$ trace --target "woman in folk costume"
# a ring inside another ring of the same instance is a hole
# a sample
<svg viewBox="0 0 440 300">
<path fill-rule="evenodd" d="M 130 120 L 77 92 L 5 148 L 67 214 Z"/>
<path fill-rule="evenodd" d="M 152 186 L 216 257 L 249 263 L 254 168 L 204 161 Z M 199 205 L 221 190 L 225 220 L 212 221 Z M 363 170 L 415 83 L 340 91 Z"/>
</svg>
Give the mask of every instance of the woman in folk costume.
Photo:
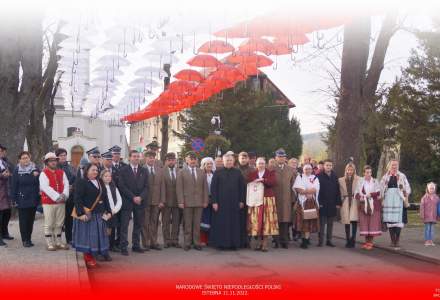
<svg viewBox="0 0 440 300">
<path fill-rule="evenodd" d="M 73 247 L 79 252 L 84 253 L 84 257 L 87 267 L 96 267 L 96 262 L 95 257 L 101 255 L 103 260 L 110 261 L 109 248 L 109 241 L 107 233 L 107 228 L 105 222 L 111 218 L 111 210 L 107 198 L 106 190 L 103 183 L 98 176 L 98 167 L 93 164 L 88 164 L 84 169 L 84 176 L 76 180 L 75 184 L 74 205 L 75 205 L 73 213 L 74 220 L 73 227 Z"/>
<path fill-rule="evenodd" d="M 100 177 L 104 184 L 106 191 L 107 196 L 108 204 L 111 210 L 112 217 L 107 221 L 107 230 L 109 237 L 110 251 L 116 252 L 120 252 L 120 248 L 117 243 L 116 236 L 116 229 L 120 226 L 119 213 L 121 209 L 122 205 L 122 199 L 120 193 L 113 180 L 112 176 L 112 172 L 109 170 L 102 170 Z"/>
<path fill-rule="evenodd" d="M 202 245 L 207 245 L 209 237 L 209 231 L 211 226 L 212 206 L 210 202 L 207 207 L 203 209 L 200 227 L 201 229 L 200 241 Z M 206 157 L 201 160 L 201 169 L 205 172 L 208 185 L 208 189 L 209 201 L 211 202 L 211 184 L 214 172 L 215 172 L 215 166 L 214 159 L 210 157 Z"/>
<path fill-rule="evenodd" d="M 404 226 L 405 221 L 404 208 L 409 206 L 408 198 L 411 192 L 411 189 L 408 181 L 405 175 L 399 171 L 399 164 L 398 160 L 391 160 L 387 166 L 387 172 L 380 181 L 381 197 L 383 200 L 383 217 L 382 219 L 389 229 L 391 241 L 391 246 L 396 250 L 400 249 L 399 242 L 401 230 Z"/>
<path fill-rule="evenodd" d="M 276 178 L 274 172 L 266 168 L 266 162 L 264 158 L 260 157 L 256 162 L 257 169 L 249 173 L 247 180 L 248 182 L 261 183 L 264 185 L 264 189 L 263 204 L 253 206 L 248 204 L 248 233 L 250 236 L 257 237 L 261 241 L 255 250 L 260 250 L 264 252 L 268 252 L 268 237 L 280 234 L 279 233 L 275 195 L 273 189 L 276 183 Z"/>
<path fill-rule="evenodd" d="M 293 188 L 298 194 L 298 199 L 296 213 L 296 229 L 301 232 L 303 237 L 300 247 L 304 249 L 308 248 L 310 236 L 310 233 L 314 233 L 319 231 L 319 201 L 318 197 L 320 185 L 317 176 L 313 174 L 313 167 L 309 164 L 303 165 L 303 173 L 297 176 Z M 308 214 L 314 212 L 311 210 L 316 210 L 316 216 Z M 303 212 L 306 211 L 306 214 Z"/>
<path fill-rule="evenodd" d="M 373 240 L 375 236 L 381 235 L 382 231 L 381 227 L 382 219 L 382 204 L 380 196 L 380 188 L 379 181 L 372 177 L 372 170 L 371 166 L 367 165 L 364 168 L 364 177 L 360 179 L 355 192 L 355 197 L 359 202 L 359 217 L 360 235 L 365 237 L 365 242 L 362 247 L 363 249 L 370 250 L 373 248 Z"/>
<path fill-rule="evenodd" d="M 355 197 L 355 190 L 357 186 L 359 181 L 359 177 L 356 173 L 356 169 L 354 164 L 350 162 L 346 165 L 345 170 L 344 177 L 339 178 L 339 185 L 341 197 L 342 206 L 341 207 L 341 223 L 345 225 L 346 241 L 345 248 L 355 248 L 355 243 L 357 231 L 357 226 L 359 218 L 358 211 L 358 201 Z M 350 235 L 350 228 L 351 230 L 351 238 Z"/>
</svg>

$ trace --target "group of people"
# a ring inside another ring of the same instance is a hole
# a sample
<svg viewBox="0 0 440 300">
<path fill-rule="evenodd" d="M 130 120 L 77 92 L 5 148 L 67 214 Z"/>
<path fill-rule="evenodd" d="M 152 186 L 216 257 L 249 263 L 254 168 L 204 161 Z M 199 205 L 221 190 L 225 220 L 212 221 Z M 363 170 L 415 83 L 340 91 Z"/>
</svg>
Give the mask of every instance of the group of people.
<svg viewBox="0 0 440 300">
<path fill-rule="evenodd" d="M 44 167 L 41 171 L 32 161 L 29 152 L 23 151 L 18 157 L 18 164 L 13 168 L 6 158 L 6 148 L 0 145 L 0 245 L 5 245 L 4 241 L 11 238 L 7 230 L 12 202 L 18 209 L 20 233 L 24 247 L 32 247 L 32 232 L 36 211 L 41 203 L 44 216 L 44 232 L 48 250 L 69 249 L 69 245 L 83 253 L 87 266 L 94 267 L 98 261 L 111 261 L 110 251 L 128 255 L 129 223 L 133 223 L 131 235 L 131 251 L 137 253 L 163 249 L 158 240 L 158 231 L 162 230 L 164 248 L 177 248 L 201 250 L 206 246 L 224 249 L 252 248 L 267 253 L 272 242 L 274 248 L 288 248 L 291 240 L 301 239 L 300 247 L 306 249 L 311 245 L 311 234 L 317 233 L 317 246 L 333 246 L 333 224 L 338 219 L 345 225 L 346 248 L 355 248 L 357 232 L 365 238 L 362 249 L 372 250 L 375 237 L 389 230 L 392 247 L 398 250 L 401 230 L 407 221 L 406 210 L 411 189 L 406 177 L 399 169 L 399 161 L 390 160 L 386 173 L 380 181 L 372 177 L 372 167 L 365 165 L 361 176 L 357 175 L 356 165 L 352 161 L 346 165 L 344 175 L 338 178 L 333 170 L 333 162 L 329 159 L 317 163 L 306 157 L 300 166 L 297 158 L 288 159 L 284 149 L 278 149 L 269 161 L 252 153 L 240 152 L 237 156 L 231 151 L 217 158 L 205 157 L 199 162 L 197 154 L 193 152 L 185 153 L 183 167 L 179 168 L 175 152 L 166 154 L 163 162 L 157 159 L 157 149 L 152 148 L 142 153 L 135 150 L 129 151 L 128 162 L 124 163 L 121 158 L 121 148 L 115 145 L 102 155 L 97 147 L 87 151 L 87 160 L 76 170 L 67 161 L 67 150 L 59 149 L 44 156 Z M 425 223 L 425 245 L 433 245 L 433 231 L 438 215 L 439 200 L 434 183 L 428 183 L 426 194 L 421 201 L 420 213 Z M 178 240 L 183 227 L 183 244 Z M 64 229 L 66 242 L 61 238 Z"/>
</svg>

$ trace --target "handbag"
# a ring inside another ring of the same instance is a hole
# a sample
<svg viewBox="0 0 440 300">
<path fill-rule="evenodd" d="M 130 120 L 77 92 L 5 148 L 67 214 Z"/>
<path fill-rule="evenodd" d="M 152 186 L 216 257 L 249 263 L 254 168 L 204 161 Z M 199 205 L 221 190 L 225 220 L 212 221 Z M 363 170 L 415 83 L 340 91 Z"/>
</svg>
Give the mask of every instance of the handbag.
<svg viewBox="0 0 440 300">
<path fill-rule="evenodd" d="M 92 212 L 95 208 L 99 202 L 101 197 L 102 192 L 102 188 L 100 188 L 99 193 L 91 208 L 83 207 L 85 214 L 91 214 Z M 72 218 L 77 219 L 79 220 L 80 218 L 77 213 L 76 207 L 74 207 L 71 214 Z"/>
<path fill-rule="evenodd" d="M 318 218 L 318 213 L 316 208 L 312 208 L 314 209 L 309 209 L 303 210 L 303 219 L 306 220 L 313 220 Z"/>
<path fill-rule="evenodd" d="M 246 202 L 247 206 L 252 207 L 259 206 L 263 204 L 264 194 L 264 187 L 263 183 L 259 182 L 257 183 L 253 182 L 249 182 L 247 186 L 247 193 Z"/>
</svg>

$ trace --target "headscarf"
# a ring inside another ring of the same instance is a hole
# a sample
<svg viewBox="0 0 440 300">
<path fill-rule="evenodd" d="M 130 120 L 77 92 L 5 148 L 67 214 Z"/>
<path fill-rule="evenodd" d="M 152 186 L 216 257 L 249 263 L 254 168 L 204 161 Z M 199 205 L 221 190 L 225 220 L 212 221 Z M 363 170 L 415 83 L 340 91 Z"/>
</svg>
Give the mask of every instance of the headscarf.
<svg viewBox="0 0 440 300">
<path fill-rule="evenodd" d="M 23 166 L 20 164 L 17 165 L 18 169 L 18 174 L 29 174 L 36 170 L 35 164 L 32 162 L 31 161 L 28 165 L 24 166 Z"/>
</svg>

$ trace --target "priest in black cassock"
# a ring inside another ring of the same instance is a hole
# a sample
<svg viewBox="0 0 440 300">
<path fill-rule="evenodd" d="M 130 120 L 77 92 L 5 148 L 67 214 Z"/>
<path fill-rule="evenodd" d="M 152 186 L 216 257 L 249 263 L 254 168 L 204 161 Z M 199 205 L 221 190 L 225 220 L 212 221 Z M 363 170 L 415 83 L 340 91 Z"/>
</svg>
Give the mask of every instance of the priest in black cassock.
<svg viewBox="0 0 440 300">
<path fill-rule="evenodd" d="M 240 247 L 242 243 L 241 238 L 240 211 L 244 206 L 246 194 L 246 187 L 244 179 L 240 171 L 234 167 L 234 157 L 232 153 L 228 153 L 223 156 L 224 168 L 216 171 L 213 176 L 211 184 L 211 196 L 213 211 L 212 220 L 209 238 L 209 245 L 221 249 L 236 249 Z"/>
</svg>

